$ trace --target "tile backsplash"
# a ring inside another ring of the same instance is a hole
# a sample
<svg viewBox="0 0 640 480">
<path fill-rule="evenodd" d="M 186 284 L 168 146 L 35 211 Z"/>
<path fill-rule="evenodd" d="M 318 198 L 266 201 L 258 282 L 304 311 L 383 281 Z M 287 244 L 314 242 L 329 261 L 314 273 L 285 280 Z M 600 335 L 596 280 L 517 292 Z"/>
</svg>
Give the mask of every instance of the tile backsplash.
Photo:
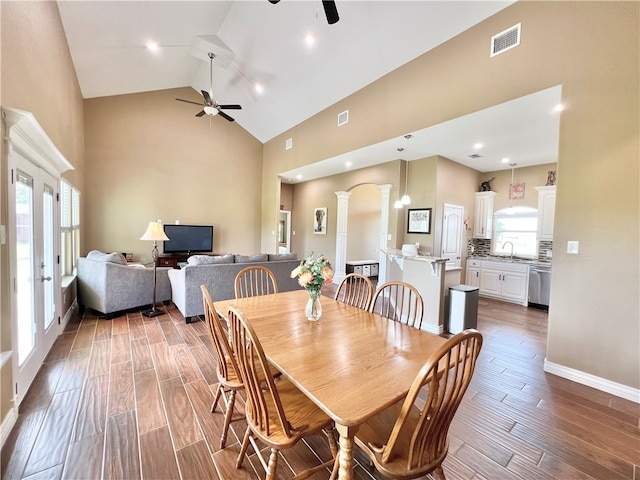
<svg viewBox="0 0 640 480">
<path fill-rule="evenodd" d="M 467 256 L 486 256 L 491 255 L 491 239 L 484 239 L 470 238 L 467 243 Z M 540 241 L 538 247 L 538 256 L 537 261 L 541 263 L 551 264 L 552 260 L 552 257 L 547 255 L 548 251 L 550 256 L 551 254 L 553 245 L 553 241 Z"/>
</svg>

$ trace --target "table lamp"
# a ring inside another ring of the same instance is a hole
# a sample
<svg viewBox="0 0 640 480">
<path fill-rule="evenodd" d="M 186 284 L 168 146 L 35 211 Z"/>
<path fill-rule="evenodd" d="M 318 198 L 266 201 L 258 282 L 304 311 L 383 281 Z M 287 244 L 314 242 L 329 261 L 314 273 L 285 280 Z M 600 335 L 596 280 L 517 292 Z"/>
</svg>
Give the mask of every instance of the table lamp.
<svg viewBox="0 0 640 480">
<path fill-rule="evenodd" d="M 152 252 L 153 264 L 153 302 L 150 310 L 141 312 L 148 317 L 154 317 L 163 314 L 160 310 L 156 309 L 156 272 L 158 252 L 157 243 L 160 240 L 165 241 L 169 240 L 164 231 L 161 222 L 150 221 L 146 231 L 140 239 L 154 242 Z"/>
</svg>

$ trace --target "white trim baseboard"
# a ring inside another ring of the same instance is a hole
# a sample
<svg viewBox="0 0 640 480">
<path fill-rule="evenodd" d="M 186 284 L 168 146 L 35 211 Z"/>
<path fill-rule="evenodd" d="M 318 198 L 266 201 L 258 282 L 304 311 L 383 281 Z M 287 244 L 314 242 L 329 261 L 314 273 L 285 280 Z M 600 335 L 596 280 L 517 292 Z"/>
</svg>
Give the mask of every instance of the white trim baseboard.
<svg viewBox="0 0 640 480">
<path fill-rule="evenodd" d="M 544 371 L 581 384 L 600 390 L 636 403 L 640 404 L 640 390 L 599 377 L 565 366 L 550 362 L 545 357 L 544 366 Z"/>
<path fill-rule="evenodd" d="M 17 420 L 18 416 L 17 409 L 14 407 L 12 407 L 7 414 L 2 422 L 0 426 L 0 447 L 3 447 Z"/>
</svg>

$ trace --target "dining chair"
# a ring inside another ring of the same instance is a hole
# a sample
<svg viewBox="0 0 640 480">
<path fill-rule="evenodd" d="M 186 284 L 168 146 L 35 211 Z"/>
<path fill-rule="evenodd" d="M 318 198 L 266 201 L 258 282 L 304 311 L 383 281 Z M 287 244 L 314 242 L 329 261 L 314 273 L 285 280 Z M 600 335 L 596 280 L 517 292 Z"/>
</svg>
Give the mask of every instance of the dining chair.
<svg viewBox="0 0 640 480">
<path fill-rule="evenodd" d="M 370 307 L 370 311 L 392 320 L 420 329 L 423 317 L 424 304 L 422 297 L 416 288 L 407 283 L 399 281 L 390 281 L 380 286 L 373 297 Z"/>
<path fill-rule="evenodd" d="M 395 479 L 416 479 L 430 473 L 437 479 L 446 480 L 442 464 L 448 452 L 448 431 L 451 422 L 471 380 L 482 343 L 482 336 L 477 330 L 469 329 L 454 335 L 428 359 L 416 377 L 406 397 L 360 426 L 355 437 L 356 443 L 367 455 L 374 466 L 384 476 Z"/>
<path fill-rule="evenodd" d="M 224 412 L 225 416 L 220 442 L 220 449 L 225 447 L 229 426 L 233 421 L 244 420 L 244 416 L 233 417 L 237 392 L 244 389 L 235 356 L 228 340 L 228 334 L 225 330 L 206 286 L 201 284 L 202 290 L 206 325 L 207 325 L 214 348 L 217 366 L 216 371 L 218 383 L 210 412 L 215 412 L 218 402 L 222 398 L 226 408 Z"/>
<path fill-rule="evenodd" d="M 336 300 L 364 310 L 368 310 L 374 292 L 374 288 L 369 278 L 361 274 L 355 273 L 351 273 L 346 275 L 338 285 L 334 298 Z"/>
<path fill-rule="evenodd" d="M 333 466 L 337 453 L 337 445 L 334 434 L 332 420 L 289 380 L 281 377 L 276 383 L 273 378 L 265 374 L 270 368 L 261 344 L 253 329 L 237 308 L 229 306 L 228 317 L 232 339 L 232 344 L 236 346 L 236 353 L 242 378 L 245 384 L 246 398 L 245 406 L 247 427 L 235 467 L 239 469 L 244 460 L 249 444 L 253 445 L 258 458 L 266 473 L 266 480 L 275 479 L 279 451 L 294 447 L 303 437 L 323 431 L 328 440 L 333 459 L 299 473 L 294 478 L 299 479 L 306 478 L 323 469 Z M 257 440 L 271 448 L 268 462 L 262 454 L 262 448 L 258 446 Z"/>
<path fill-rule="evenodd" d="M 241 298 L 278 293 L 277 281 L 273 273 L 268 268 L 257 265 L 244 268 L 237 275 L 235 279 L 235 298 Z"/>
</svg>

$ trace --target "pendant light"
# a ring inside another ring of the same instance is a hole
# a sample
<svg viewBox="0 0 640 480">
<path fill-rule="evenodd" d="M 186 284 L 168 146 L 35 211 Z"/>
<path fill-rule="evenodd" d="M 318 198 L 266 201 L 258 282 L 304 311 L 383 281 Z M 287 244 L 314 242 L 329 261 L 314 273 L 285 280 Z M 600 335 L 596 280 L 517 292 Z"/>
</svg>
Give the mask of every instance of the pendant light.
<svg viewBox="0 0 640 480">
<path fill-rule="evenodd" d="M 397 200 L 394 204 L 394 208 L 398 209 L 411 204 L 411 199 L 407 192 L 408 186 L 408 172 L 409 162 L 410 161 L 406 160 L 407 163 L 405 169 L 405 192 L 401 199 Z M 406 151 L 408 149 L 408 142 L 411 137 L 412 139 L 412 134 L 403 135 L 406 140 Z M 397 149 L 399 152 L 403 152 L 405 149 L 401 147 Z"/>
</svg>

